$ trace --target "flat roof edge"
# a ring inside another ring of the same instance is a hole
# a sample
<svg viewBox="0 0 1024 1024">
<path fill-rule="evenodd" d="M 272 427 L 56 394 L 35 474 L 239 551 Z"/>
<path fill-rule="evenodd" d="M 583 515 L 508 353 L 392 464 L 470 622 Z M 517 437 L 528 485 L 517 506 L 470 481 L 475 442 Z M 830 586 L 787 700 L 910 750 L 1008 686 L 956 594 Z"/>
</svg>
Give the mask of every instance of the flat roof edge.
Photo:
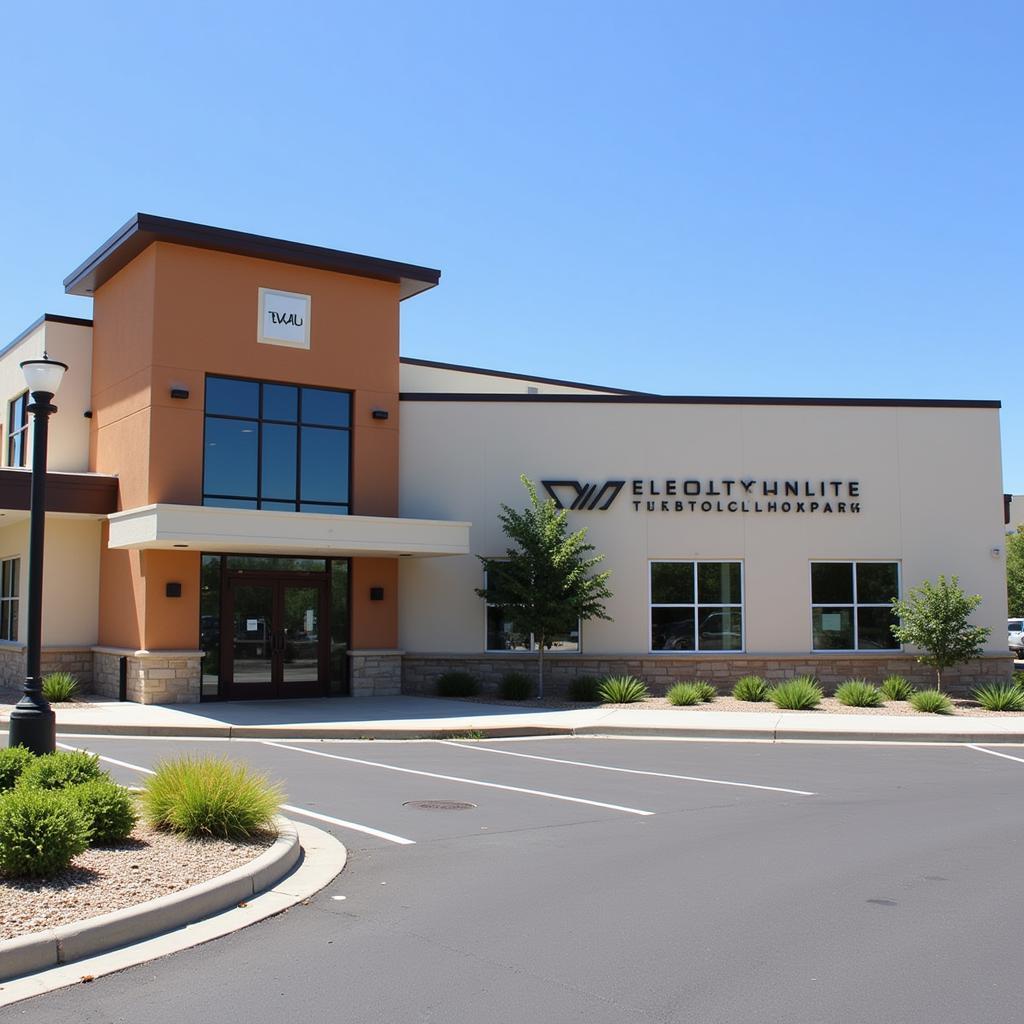
<svg viewBox="0 0 1024 1024">
<path fill-rule="evenodd" d="M 576 395 L 570 394 L 435 393 L 401 392 L 400 401 L 419 402 L 474 402 L 485 403 L 502 402 L 604 404 L 696 405 L 824 406 L 849 407 L 969 408 L 1000 409 L 1002 404 L 999 400 L 912 399 L 733 396 L 680 396 L 637 393 Z"/>
<path fill-rule="evenodd" d="M 503 371 L 452 363 L 409 357 L 400 357 L 400 363 L 419 366 L 470 373 L 507 379 L 523 380 L 552 385 L 589 389 L 619 395 L 644 395 L 649 393 L 600 385 L 507 371 Z"/>
<path fill-rule="evenodd" d="M 18 344 L 46 323 L 56 323 L 80 326 L 93 327 L 93 319 L 69 316 L 60 314 L 44 313 L 10 341 L 0 347 L 0 356 Z"/>
<path fill-rule="evenodd" d="M 437 269 L 313 245 L 142 213 L 138 213 L 113 234 L 63 281 L 65 292 L 88 296 L 151 244 L 160 241 L 268 260 L 399 283 L 405 298 L 436 286 L 441 276 Z"/>
</svg>

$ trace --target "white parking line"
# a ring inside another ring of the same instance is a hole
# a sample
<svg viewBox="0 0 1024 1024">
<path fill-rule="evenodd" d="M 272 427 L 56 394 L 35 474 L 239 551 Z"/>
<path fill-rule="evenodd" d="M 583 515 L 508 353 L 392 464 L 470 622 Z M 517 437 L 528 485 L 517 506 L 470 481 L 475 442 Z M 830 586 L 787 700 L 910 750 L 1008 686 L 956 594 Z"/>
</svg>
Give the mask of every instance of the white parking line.
<svg viewBox="0 0 1024 1024">
<path fill-rule="evenodd" d="M 408 774 L 494 789 L 542 797 L 644 816 L 652 816 L 655 812 L 555 793 L 436 773 L 396 766 L 299 747 L 271 741 L 264 741 L 265 745 L 331 759 Z"/>
<path fill-rule="evenodd" d="M 297 806 L 286 804 L 280 804 L 282 810 L 333 824 L 337 826 L 366 834 L 401 845 L 415 845 L 415 841 L 404 837 L 353 822 L 306 810 Z M 96 754 L 99 760 L 150 775 L 156 775 L 154 771 L 145 767 L 105 756 Z M 66 750 L 87 750 L 83 747 L 76 747 L 57 742 L 56 746 Z"/>
<path fill-rule="evenodd" d="M 486 747 L 476 744 L 472 745 L 442 740 L 437 742 L 446 745 L 471 750 L 477 750 L 504 755 L 567 765 L 592 768 L 609 771 L 677 780 L 770 791 L 796 795 L 814 796 L 814 792 L 707 778 L 633 769 L 541 756 Z"/>
<path fill-rule="evenodd" d="M 974 750 L 994 756 L 1007 759 L 1021 763 L 1024 763 L 1024 758 L 1014 756 L 985 748 L 981 746 L 973 744 L 967 744 L 966 746 L 973 750 Z"/>
</svg>

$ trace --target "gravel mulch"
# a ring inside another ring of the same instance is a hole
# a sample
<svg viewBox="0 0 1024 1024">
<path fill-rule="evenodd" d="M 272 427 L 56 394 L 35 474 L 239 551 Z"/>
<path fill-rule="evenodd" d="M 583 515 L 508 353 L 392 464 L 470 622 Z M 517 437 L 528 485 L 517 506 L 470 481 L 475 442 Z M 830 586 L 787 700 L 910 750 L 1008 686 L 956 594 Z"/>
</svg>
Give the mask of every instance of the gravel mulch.
<svg viewBox="0 0 1024 1024">
<path fill-rule="evenodd" d="M 741 702 L 729 696 L 721 696 L 712 702 L 689 706 L 673 706 L 663 697 L 650 697 L 644 701 L 627 704 L 605 704 L 572 702 L 555 698 L 523 701 L 507 701 L 494 697 L 460 698 L 468 703 L 478 703 L 522 709 L 542 709 L 546 710 L 600 708 L 620 710 L 719 711 L 725 712 L 736 711 L 759 713 L 792 715 L 829 713 L 855 715 L 913 716 L 918 717 L 927 716 L 931 713 L 917 711 L 907 702 L 893 701 L 876 708 L 849 707 L 841 704 L 833 697 L 826 697 L 816 709 L 802 711 L 777 709 L 771 702 Z M 1024 712 L 994 712 L 984 709 L 974 701 L 966 698 L 951 697 L 955 715 L 971 717 L 1022 717 Z"/>
<path fill-rule="evenodd" d="M 194 885 L 246 864 L 264 852 L 275 839 L 270 835 L 248 841 L 190 840 L 165 832 L 158 832 L 140 823 L 126 842 L 116 845 L 92 848 L 75 858 L 68 870 L 50 879 L 0 879 L 0 940 L 82 920 L 119 909 L 123 909 Z"/>
</svg>

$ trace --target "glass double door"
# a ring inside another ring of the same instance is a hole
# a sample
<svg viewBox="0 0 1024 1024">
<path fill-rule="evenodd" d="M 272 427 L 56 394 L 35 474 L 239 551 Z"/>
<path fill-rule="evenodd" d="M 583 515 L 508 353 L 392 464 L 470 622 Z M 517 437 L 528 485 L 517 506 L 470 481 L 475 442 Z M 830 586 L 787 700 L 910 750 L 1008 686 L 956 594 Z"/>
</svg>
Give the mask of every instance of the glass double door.
<svg viewBox="0 0 1024 1024">
<path fill-rule="evenodd" d="M 318 696 L 325 694 L 328 688 L 329 632 L 324 626 L 329 620 L 327 581 L 268 575 L 231 580 L 228 587 L 226 617 L 233 640 L 222 645 L 221 679 L 226 685 L 226 694 L 230 699 Z"/>
</svg>

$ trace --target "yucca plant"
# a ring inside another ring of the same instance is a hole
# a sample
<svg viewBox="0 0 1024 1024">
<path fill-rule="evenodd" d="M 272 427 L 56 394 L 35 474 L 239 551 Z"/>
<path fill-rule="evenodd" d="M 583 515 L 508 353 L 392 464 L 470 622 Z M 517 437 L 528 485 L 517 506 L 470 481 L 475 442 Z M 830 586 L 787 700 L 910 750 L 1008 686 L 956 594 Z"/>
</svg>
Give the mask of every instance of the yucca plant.
<svg viewBox="0 0 1024 1024">
<path fill-rule="evenodd" d="M 886 700 L 897 701 L 908 701 L 915 691 L 915 687 L 904 677 L 897 674 L 893 674 L 884 679 L 880 688 L 882 693 Z"/>
<path fill-rule="evenodd" d="M 210 837 L 241 839 L 273 830 L 274 817 L 284 797 L 281 788 L 243 763 L 237 763 L 225 758 L 203 758 L 184 756 L 157 764 L 156 773 L 147 779 L 141 797 L 143 815 L 151 825 L 197 838 Z"/>
<path fill-rule="evenodd" d="M 1024 711 L 1024 691 L 1019 684 L 1012 682 L 999 682 L 978 687 L 973 692 L 974 699 L 984 708 L 991 711 Z"/>
<path fill-rule="evenodd" d="M 950 714 L 953 710 L 952 702 L 945 694 L 937 690 L 922 690 L 914 693 L 909 700 L 912 707 L 916 710 L 923 712 L 939 714 Z"/>
<path fill-rule="evenodd" d="M 635 703 L 645 700 L 648 696 L 648 690 L 644 682 L 632 676 L 622 676 L 618 677 L 609 677 L 603 680 L 598 687 L 599 699 L 604 703 Z"/>
<path fill-rule="evenodd" d="M 718 696 L 717 688 L 709 682 L 705 681 L 695 681 L 694 684 L 697 688 L 702 702 L 713 702 Z"/>
<path fill-rule="evenodd" d="M 859 707 L 880 707 L 884 702 L 883 694 L 880 688 L 862 679 L 851 679 L 840 685 L 835 692 L 835 696 L 838 702 L 846 706 Z"/>
<path fill-rule="evenodd" d="M 666 692 L 666 699 L 674 706 L 692 706 L 702 702 L 701 690 L 697 684 L 688 682 L 677 682 Z"/>
<path fill-rule="evenodd" d="M 823 692 L 814 678 L 810 676 L 798 676 L 769 688 L 767 696 L 779 709 L 805 710 L 817 707 L 823 698 Z"/>
<path fill-rule="evenodd" d="M 58 703 L 71 701 L 78 694 L 79 684 L 77 678 L 68 672 L 59 671 L 50 673 L 43 677 L 42 686 L 44 698 L 51 703 Z"/>
<path fill-rule="evenodd" d="M 734 699 L 746 702 L 763 702 L 767 700 L 769 687 L 767 682 L 761 677 L 754 675 L 750 675 L 739 678 L 732 689 L 732 695 Z"/>
</svg>

